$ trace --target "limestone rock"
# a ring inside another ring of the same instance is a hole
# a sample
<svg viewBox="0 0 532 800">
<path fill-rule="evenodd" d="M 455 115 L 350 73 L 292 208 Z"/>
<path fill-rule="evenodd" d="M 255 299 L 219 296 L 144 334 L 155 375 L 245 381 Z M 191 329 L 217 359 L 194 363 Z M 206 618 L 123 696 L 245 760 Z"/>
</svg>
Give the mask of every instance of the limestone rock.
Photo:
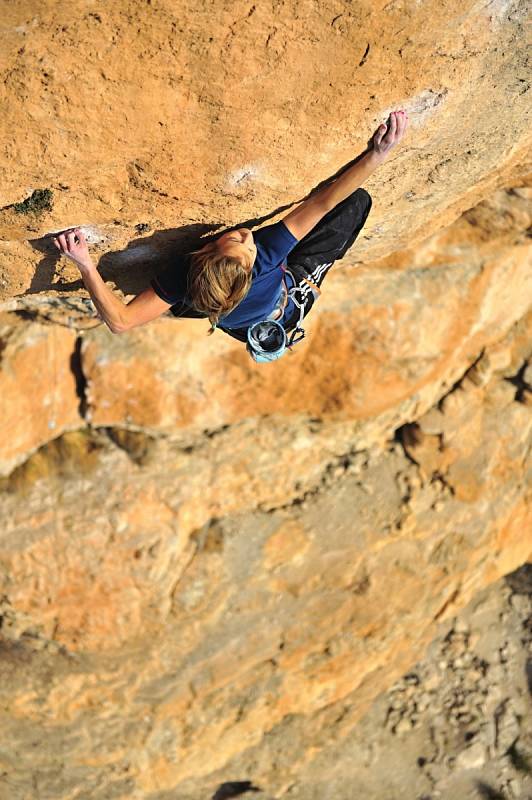
<svg viewBox="0 0 532 800">
<path fill-rule="evenodd" d="M 28 454 L 65 431 L 83 424 L 79 411 L 75 365 L 76 333 L 63 327 L 33 323 L 29 325 L 11 314 L 5 314 L 0 317 L 0 413 L 3 434 L 0 449 L 0 475 L 10 472 L 14 466 L 27 458 Z"/>
<path fill-rule="evenodd" d="M 456 769 L 479 769 L 485 765 L 488 755 L 486 747 L 480 742 L 476 742 L 469 747 L 461 752 L 456 759 Z"/>
<path fill-rule="evenodd" d="M 245 776 L 269 797 L 289 796 L 302 775 L 319 777 L 321 756 L 344 743 L 374 699 L 406 671 L 445 622 L 484 587 L 530 558 L 531 323 L 529 126 L 525 69 L 525 3 L 388 5 L 307 3 L 174 5 L 166 1 L 88 9 L 76 0 L 67 7 L 7 4 L 3 12 L 3 94 L 0 231 L 0 402 L 5 432 L 0 442 L 0 700 L 3 709 L 0 785 L 15 800 L 32 796 L 204 800 Z M 46 233 L 81 224 L 105 279 L 125 299 L 145 288 L 150 277 L 208 232 L 245 221 L 252 227 L 274 221 L 361 151 L 377 125 L 396 107 L 408 108 L 412 125 L 403 143 L 366 184 L 375 202 L 367 226 L 343 264 L 337 264 L 307 325 L 309 338 L 281 362 L 264 367 L 252 363 L 241 345 L 220 334 L 207 338 L 205 323 L 166 318 L 117 338 L 98 325 L 74 264 L 59 261 Z M 469 631 L 455 629 L 443 648 L 434 713 L 445 714 L 454 733 L 430 741 L 424 791 L 447 773 L 441 752 L 484 714 L 493 715 L 491 747 L 513 747 L 523 712 L 487 685 L 513 661 L 510 646 L 487 668 L 468 654 Z M 387 728 L 415 732 L 432 699 L 429 682 L 417 707 L 417 682 L 406 680 L 396 695 Z M 486 628 L 477 646 L 491 653 L 492 637 Z M 329 770 L 327 792 L 336 794 L 335 770 Z"/>
<path fill-rule="evenodd" d="M 516 187 L 514 213 L 500 213 L 496 203 L 464 224 L 483 238 L 494 228 L 501 235 L 516 223 L 528 197 L 522 191 L 531 139 L 527 117 L 529 80 L 526 71 L 526 1 L 495 5 L 423 3 L 408 10 L 395 1 L 382 8 L 367 0 L 353 7 L 284 3 L 273 6 L 237 2 L 177 7 L 167 0 L 130 9 L 121 4 L 95 11 L 78 0 L 68 4 L 68 22 L 62 5 L 5 4 L 1 66 L 3 92 L 0 235 L 2 250 L 1 297 L 74 286 L 78 277 L 74 264 L 58 263 L 45 233 L 83 224 L 107 275 L 129 294 L 153 272 L 158 260 L 219 225 L 271 220 L 360 153 L 378 125 L 397 107 L 407 109 L 412 124 L 403 144 L 385 166 L 367 182 L 376 204 L 353 259 L 366 262 L 419 242 L 450 223 L 503 185 Z M 51 204 L 32 201 L 35 191 L 51 191 Z"/>
<path fill-rule="evenodd" d="M 15 491 L 4 492 L 3 576 L 0 592 L 10 599 L 11 654 L 40 652 L 52 667 L 45 682 L 36 684 L 31 665 L 6 679 L 14 716 L 8 721 L 7 736 L 16 735 L 20 719 L 31 719 L 34 726 L 55 721 L 47 742 L 68 760 L 63 786 L 108 782 L 112 772 L 127 770 L 130 792 L 176 792 L 198 799 L 204 787 L 229 780 L 238 764 L 276 797 L 327 744 L 328 719 L 336 719 L 333 736 L 342 741 L 379 692 L 409 667 L 412 656 L 429 642 L 435 624 L 451 615 L 484 586 L 531 556 L 530 488 L 522 480 L 523 461 L 529 449 L 532 422 L 529 409 L 515 398 L 502 418 L 494 406 L 482 400 L 475 456 L 484 466 L 479 492 L 461 497 L 462 464 L 469 464 L 469 448 L 455 451 L 454 493 L 430 476 L 417 482 L 418 469 L 395 444 L 371 455 L 357 473 L 323 462 L 321 454 L 338 448 L 341 431 L 332 424 L 287 426 L 278 449 L 257 447 L 257 426 L 243 424 L 197 438 L 191 445 L 158 437 L 145 446 L 93 430 L 94 456 L 81 480 L 74 465 L 56 481 L 52 472 L 26 487 L 22 506 Z M 467 675 L 472 666 L 466 657 L 467 632 L 457 630 L 446 651 L 445 665 Z M 530 337 L 519 322 L 505 341 L 518 372 Z M 458 694 L 448 698 L 454 726 L 465 725 L 471 714 Z M 408 525 L 398 475 L 411 476 Z M 38 774 L 49 761 L 49 750 L 42 750 L 31 766 Z M 495 374 L 479 391 L 484 399 L 503 376 Z M 279 436 L 279 421 L 272 418 L 265 442 Z M 501 718 L 500 737 L 515 736 L 512 725 Z M 111 733 L 103 761 L 99 748 L 105 738 L 100 726 Z M 65 732 L 84 727 L 88 734 L 80 741 Z M 455 438 L 467 441 L 468 418 L 461 415 L 463 434 Z M 443 509 L 435 516 L 430 505 L 440 498 Z M 79 765 L 90 763 L 89 772 L 79 779 Z M 409 730 L 416 726 L 418 710 L 408 719 Z M 275 752 L 284 752 L 281 773 Z"/>
<path fill-rule="evenodd" d="M 411 272 L 359 271 L 354 279 L 346 269 L 331 273 L 326 291 L 307 321 L 308 338 L 283 359 L 267 366 L 254 364 L 241 344 L 220 333 L 217 337 L 206 337 L 207 325 L 196 320 L 164 319 L 116 338 L 102 328 L 86 332 L 82 348 L 82 367 L 87 383 L 87 411 L 93 425 L 123 424 L 163 431 L 216 428 L 253 415 L 273 414 L 324 417 L 341 420 L 393 415 L 398 426 L 408 415 L 431 407 L 444 390 L 468 369 L 472 359 L 499 340 L 512 323 L 524 315 L 532 302 L 532 280 L 529 267 L 530 247 L 524 243 L 510 250 L 493 247 L 489 261 L 464 262 Z M 454 392 L 442 401 L 444 416 L 450 404 L 463 403 L 463 413 L 473 415 L 475 392 Z M 483 368 L 487 379 L 498 364 L 504 364 L 499 353 L 490 367 L 486 357 L 471 368 L 463 390 Z M 447 437 L 452 437 L 448 414 L 444 426 Z M 503 306 L 494 299 L 504 297 Z"/>
</svg>

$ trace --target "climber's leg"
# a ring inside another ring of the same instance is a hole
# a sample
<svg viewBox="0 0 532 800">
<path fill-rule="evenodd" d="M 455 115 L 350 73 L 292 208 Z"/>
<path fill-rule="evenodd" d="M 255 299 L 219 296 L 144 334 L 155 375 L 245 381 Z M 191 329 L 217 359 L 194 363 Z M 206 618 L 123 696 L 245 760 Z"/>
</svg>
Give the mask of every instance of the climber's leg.
<svg viewBox="0 0 532 800">
<path fill-rule="evenodd" d="M 342 258 L 355 241 L 365 223 L 371 209 L 372 201 L 368 192 L 362 188 L 358 188 L 355 192 L 326 214 L 314 228 L 302 239 L 298 243 L 290 253 L 287 260 L 288 266 L 295 263 L 311 272 L 318 265 L 329 262 L 333 262 Z"/>
<path fill-rule="evenodd" d="M 359 188 L 327 214 L 313 230 L 299 242 L 289 255 L 287 261 L 287 268 L 301 290 L 299 294 L 305 304 L 305 316 L 309 313 L 316 299 L 311 287 L 302 279 L 308 276 L 313 283 L 320 287 L 333 264 L 344 256 L 347 251 L 353 244 L 365 224 L 372 205 L 371 197 L 365 189 Z M 291 329 L 297 322 L 299 312 L 284 324 L 287 330 Z"/>
</svg>

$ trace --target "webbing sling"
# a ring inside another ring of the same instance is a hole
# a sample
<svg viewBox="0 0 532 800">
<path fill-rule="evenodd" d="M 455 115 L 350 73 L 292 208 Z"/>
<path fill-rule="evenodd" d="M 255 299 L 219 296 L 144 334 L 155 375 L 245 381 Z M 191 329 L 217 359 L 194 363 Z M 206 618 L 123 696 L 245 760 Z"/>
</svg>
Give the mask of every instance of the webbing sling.
<svg viewBox="0 0 532 800">
<path fill-rule="evenodd" d="M 296 326 L 292 332 L 286 346 L 290 348 L 295 344 L 299 343 L 306 335 L 305 331 L 302 325 L 305 312 L 305 298 L 303 295 L 300 302 L 296 298 L 296 293 L 302 293 L 302 287 L 298 283 L 290 270 L 286 269 L 294 282 L 294 286 L 288 291 L 288 295 L 299 310 L 299 318 Z M 300 283 L 305 283 L 311 288 L 315 301 L 321 294 L 321 289 L 307 276 L 300 279 Z"/>
</svg>

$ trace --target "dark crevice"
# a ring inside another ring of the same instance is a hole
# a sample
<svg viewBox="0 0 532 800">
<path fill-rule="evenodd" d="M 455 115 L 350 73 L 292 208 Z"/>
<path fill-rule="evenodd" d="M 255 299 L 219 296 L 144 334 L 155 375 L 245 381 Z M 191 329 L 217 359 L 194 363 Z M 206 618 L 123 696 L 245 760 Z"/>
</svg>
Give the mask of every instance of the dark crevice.
<svg viewBox="0 0 532 800">
<path fill-rule="evenodd" d="M 525 402 L 525 392 L 531 391 L 532 387 L 525 381 L 524 376 L 526 370 L 528 366 L 528 361 L 525 361 L 521 367 L 515 375 L 505 378 L 505 380 L 513 385 L 516 389 L 515 401 L 520 402 Z"/>
<path fill-rule="evenodd" d="M 532 764 L 529 757 L 521 749 L 517 749 L 516 743 L 514 743 L 507 752 L 507 754 L 514 768 L 525 775 L 532 775 Z"/>
<path fill-rule="evenodd" d="M 361 67 L 365 62 L 369 52 L 370 48 L 370 43 L 368 43 L 366 47 L 365 51 L 361 60 L 358 66 Z"/>
<path fill-rule="evenodd" d="M 232 781 L 221 784 L 212 796 L 212 800 L 231 800 L 246 793 L 255 792 L 261 792 L 260 788 L 254 785 L 252 781 L 244 780 L 246 781 Z"/>
<path fill-rule="evenodd" d="M 421 433 L 421 428 L 417 422 L 406 423 L 397 428 L 394 432 L 393 440 L 401 445 L 405 457 L 412 463 L 419 467 L 420 465 L 410 453 L 405 445 L 408 443 L 414 444 L 422 434 Z"/>
<path fill-rule="evenodd" d="M 203 432 L 204 437 L 208 439 L 215 439 L 218 435 L 222 434 L 230 428 L 236 426 L 226 423 L 212 429 L 205 429 Z"/>
<path fill-rule="evenodd" d="M 82 365 L 82 338 L 80 335 L 76 340 L 74 350 L 70 359 L 70 367 L 75 378 L 76 384 L 76 391 L 79 401 L 78 412 L 83 419 L 86 419 L 88 404 L 86 392 L 87 390 L 87 380 L 83 372 Z"/>
<path fill-rule="evenodd" d="M 325 465 L 320 477 L 313 485 L 304 490 L 300 482 L 296 482 L 294 489 L 296 493 L 294 497 L 286 502 L 279 505 L 271 506 L 265 503 L 258 503 L 257 510 L 264 513 L 273 514 L 279 511 L 302 506 L 308 501 L 319 496 L 329 488 L 349 475 L 351 467 L 359 457 L 364 456 L 364 462 L 359 469 L 362 471 L 368 468 L 369 456 L 366 450 L 359 450 L 352 448 L 347 452 L 340 455 Z M 355 479 L 355 485 L 363 488 L 363 482 L 359 479 Z"/>
<path fill-rule="evenodd" d="M 451 496 L 456 496 L 456 491 L 454 487 L 448 480 L 446 474 L 442 473 L 437 469 L 432 475 L 430 479 L 430 484 L 439 484 L 442 491 L 447 490 Z"/>
<path fill-rule="evenodd" d="M 478 793 L 482 800 L 506 800 L 505 796 L 502 792 L 486 783 L 482 781 L 477 781 L 475 784 Z"/>
<path fill-rule="evenodd" d="M 433 618 L 435 622 L 438 621 L 449 607 L 453 604 L 458 597 L 460 593 L 460 588 L 456 588 L 443 604 L 437 611 Z"/>
<path fill-rule="evenodd" d="M 525 595 L 532 595 L 532 563 L 525 563 L 519 568 L 508 575 L 506 575 L 504 579 L 511 589 L 514 594 Z"/>
<path fill-rule="evenodd" d="M 223 521 L 217 518 L 212 518 L 200 528 L 194 530 L 190 535 L 190 539 L 195 542 L 198 550 L 202 552 L 213 553 L 219 553 L 223 551 L 225 535 L 223 527 Z"/>
<path fill-rule="evenodd" d="M 15 309 L 13 313 L 17 317 L 24 321 L 33 322 L 38 320 L 39 316 L 38 311 L 29 309 Z"/>
<path fill-rule="evenodd" d="M 434 406 L 442 410 L 444 400 L 455 391 L 460 387 L 466 377 L 468 372 L 473 369 L 483 356 L 485 352 L 485 349 L 482 349 L 480 353 L 466 369 L 457 381 L 442 395 L 438 401 Z"/>
<path fill-rule="evenodd" d="M 117 427 L 105 427 L 97 429 L 103 431 L 113 444 L 121 450 L 124 451 L 131 461 L 139 466 L 143 466 L 149 463 L 157 443 L 157 437 L 152 436 L 142 431 L 135 431 Z"/>
<path fill-rule="evenodd" d="M 403 452 L 406 458 L 418 467 L 420 466 L 415 459 L 409 453 L 405 446 L 405 437 L 409 438 L 416 434 L 420 429 L 417 422 L 404 422 L 406 423 L 395 429 L 393 436 L 393 440 L 399 443 L 403 449 Z"/>
</svg>

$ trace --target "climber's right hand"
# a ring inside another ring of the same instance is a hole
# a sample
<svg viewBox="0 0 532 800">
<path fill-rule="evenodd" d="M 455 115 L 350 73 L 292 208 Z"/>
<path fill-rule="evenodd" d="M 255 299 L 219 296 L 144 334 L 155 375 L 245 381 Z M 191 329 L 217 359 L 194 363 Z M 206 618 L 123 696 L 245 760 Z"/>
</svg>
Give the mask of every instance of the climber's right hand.
<svg viewBox="0 0 532 800">
<path fill-rule="evenodd" d="M 387 125 L 382 123 L 374 133 L 370 141 L 374 152 L 380 159 L 384 160 L 395 145 L 400 142 L 405 132 L 408 125 L 408 114 L 403 110 L 391 112 Z"/>
<path fill-rule="evenodd" d="M 83 233 L 80 228 L 65 230 L 53 237 L 53 243 L 60 253 L 76 263 L 81 272 L 94 268 L 89 252 L 87 242 Z"/>
</svg>

